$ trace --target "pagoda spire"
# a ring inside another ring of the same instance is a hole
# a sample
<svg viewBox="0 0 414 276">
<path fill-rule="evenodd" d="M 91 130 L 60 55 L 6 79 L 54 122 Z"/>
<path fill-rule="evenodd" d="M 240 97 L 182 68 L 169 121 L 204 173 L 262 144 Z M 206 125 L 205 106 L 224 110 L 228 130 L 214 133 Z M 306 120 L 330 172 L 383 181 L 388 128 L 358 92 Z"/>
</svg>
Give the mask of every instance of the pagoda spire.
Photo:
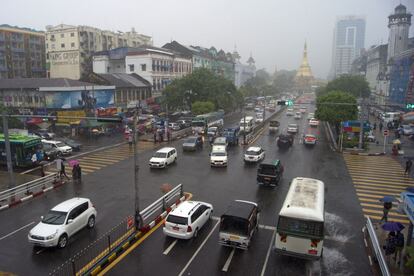
<svg viewBox="0 0 414 276">
<path fill-rule="evenodd" d="M 310 65 L 309 64 L 307 54 L 307 45 L 306 41 L 305 41 L 303 53 L 303 57 L 301 65 L 296 75 L 296 77 L 302 77 L 313 78 L 313 76 Z"/>
</svg>

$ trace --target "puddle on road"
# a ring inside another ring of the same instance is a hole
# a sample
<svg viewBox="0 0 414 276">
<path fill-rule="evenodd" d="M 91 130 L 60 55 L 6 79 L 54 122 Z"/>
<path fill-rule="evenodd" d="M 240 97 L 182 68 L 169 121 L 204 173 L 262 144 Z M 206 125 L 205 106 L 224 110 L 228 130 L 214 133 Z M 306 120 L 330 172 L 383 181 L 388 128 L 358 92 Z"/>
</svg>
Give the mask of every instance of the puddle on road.
<svg viewBox="0 0 414 276">
<path fill-rule="evenodd" d="M 325 212 L 325 228 L 326 232 L 325 235 L 327 239 L 332 240 L 338 242 L 345 243 L 354 238 L 354 233 L 355 229 L 353 229 L 349 228 L 350 224 L 346 222 L 339 216 L 331 213 Z"/>
</svg>

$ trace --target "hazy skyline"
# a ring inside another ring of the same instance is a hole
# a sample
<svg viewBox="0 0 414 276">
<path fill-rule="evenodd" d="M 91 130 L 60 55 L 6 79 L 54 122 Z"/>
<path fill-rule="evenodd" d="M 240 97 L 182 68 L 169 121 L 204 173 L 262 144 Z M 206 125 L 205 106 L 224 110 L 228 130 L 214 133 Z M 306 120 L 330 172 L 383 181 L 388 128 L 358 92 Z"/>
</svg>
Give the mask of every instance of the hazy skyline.
<svg viewBox="0 0 414 276">
<path fill-rule="evenodd" d="M 337 16 L 355 15 L 364 16 L 366 20 L 365 48 L 381 43 L 388 43 L 388 17 L 399 3 L 405 4 L 409 12 L 414 13 L 414 1 L 406 0 L 293 0 L 289 1 L 269 0 L 246 1 L 242 0 L 212 0 L 208 1 L 186 0 L 131 1 L 93 0 L 86 1 L 74 0 L 65 2 L 46 0 L 31 1 L 15 0 L 2 0 L 2 9 L 8 13 L 3 13 L 1 23 L 44 30 L 46 25 L 66 24 L 71 25 L 88 25 L 93 27 L 115 31 L 130 31 L 133 26 L 137 32 L 153 37 L 154 45 L 160 47 L 174 39 L 185 45 L 213 46 L 228 52 L 233 52 L 235 45 L 244 63 L 252 52 L 257 69 L 265 68 L 269 73 L 273 73 L 275 68 L 291 70 L 297 69 L 300 65 L 305 39 L 308 44 L 308 58 L 315 76 L 325 78 L 330 70 L 333 33 Z M 410 37 L 414 36 L 414 26 L 410 27 Z"/>
</svg>

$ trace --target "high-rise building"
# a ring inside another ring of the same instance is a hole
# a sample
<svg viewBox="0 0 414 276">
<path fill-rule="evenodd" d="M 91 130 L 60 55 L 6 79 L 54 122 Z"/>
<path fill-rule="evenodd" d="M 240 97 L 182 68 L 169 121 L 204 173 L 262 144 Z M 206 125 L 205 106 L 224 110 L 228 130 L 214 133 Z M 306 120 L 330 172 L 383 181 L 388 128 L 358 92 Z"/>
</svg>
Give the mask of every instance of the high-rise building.
<svg viewBox="0 0 414 276">
<path fill-rule="evenodd" d="M 152 37 L 136 33 L 134 29 L 130 32 L 123 33 L 118 31 L 117 33 L 86 26 L 74 26 L 62 24 L 54 27 L 47 25 L 46 40 L 47 66 L 49 78 L 64 78 L 79 79 L 87 77 L 92 71 L 92 57 L 95 52 L 108 50 L 120 47 L 136 47 L 144 45 L 152 45 Z"/>
<path fill-rule="evenodd" d="M 353 60 L 360 56 L 361 51 L 364 47 L 365 35 L 365 24 L 366 26 L 365 18 L 356 16 L 347 16 L 338 18 L 336 24 L 334 32 L 333 47 L 332 59 L 331 78 L 334 78 L 340 75 L 350 73 Z"/>
<path fill-rule="evenodd" d="M 40 78 L 46 76 L 45 55 L 45 33 L 31 29 L 15 27 L 3 24 L 5 25 L 0 25 L 0 79 L 11 78 Z"/>
</svg>

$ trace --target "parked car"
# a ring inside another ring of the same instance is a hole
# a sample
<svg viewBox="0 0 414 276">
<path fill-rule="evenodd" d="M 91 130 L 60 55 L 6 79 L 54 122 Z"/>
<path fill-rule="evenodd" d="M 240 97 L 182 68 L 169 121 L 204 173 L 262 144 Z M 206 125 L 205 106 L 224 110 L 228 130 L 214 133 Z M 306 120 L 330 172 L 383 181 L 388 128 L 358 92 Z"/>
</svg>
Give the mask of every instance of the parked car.
<svg viewBox="0 0 414 276">
<path fill-rule="evenodd" d="M 260 210 L 257 203 L 243 200 L 234 200 L 228 207 L 224 214 L 220 217 L 219 238 L 219 244 L 226 246 L 238 248 L 247 250 L 250 245 L 254 234 L 258 231 L 260 214 Z"/>
<path fill-rule="evenodd" d="M 290 134 L 281 134 L 277 139 L 277 146 L 280 148 L 284 148 L 292 146 L 294 141 L 294 137 Z"/>
<path fill-rule="evenodd" d="M 61 138 L 60 140 L 66 144 L 67 145 L 71 147 L 73 151 L 80 151 L 82 146 L 82 144 L 75 141 L 71 139 L 67 138 Z"/>
<path fill-rule="evenodd" d="M 56 158 L 60 156 L 60 152 L 56 148 L 49 144 L 43 143 L 42 144 L 42 148 L 44 156 L 44 160 L 47 161 L 52 161 L 56 159 Z"/>
<path fill-rule="evenodd" d="M 34 132 L 33 133 L 37 136 L 41 137 L 43 139 L 47 140 L 51 140 L 55 138 L 57 136 L 53 133 L 48 131 L 49 130 L 43 129 L 39 129 L 41 130 L 38 130 Z"/>
<path fill-rule="evenodd" d="M 413 135 L 414 133 L 414 127 L 410 125 L 402 125 L 402 131 L 403 135 Z"/>
<path fill-rule="evenodd" d="M 169 123 L 168 125 L 170 129 L 174 130 L 172 131 L 177 131 L 181 129 L 180 125 L 177 123 Z"/>
<path fill-rule="evenodd" d="M 292 133 L 296 134 L 298 131 L 298 125 L 296 124 L 288 124 L 287 131 L 288 133 Z"/>
<path fill-rule="evenodd" d="M 284 168 L 281 163 L 280 160 L 272 160 L 270 161 L 265 161 L 260 164 L 257 171 L 257 183 L 261 185 L 266 185 L 275 186 L 279 184 L 279 182 L 282 177 L 284 170 Z"/>
<path fill-rule="evenodd" d="M 203 140 L 201 136 L 193 136 L 186 138 L 182 146 L 184 151 L 194 151 L 198 149 L 202 149 L 203 145 Z"/>
<path fill-rule="evenodd" d="M 180 239 L 187 239 L 196 238 L 199 232 L 208 221 L 211 217 L 213 212 L 213 206 L 208 203 L 196 201 L 184 201 L 176 208 L 167 215 L 163 229 L 163 233 L 168 236 Z"/>
<path fill-rule="evenodd" d="M 258 162 L 264 159 L 265 157 L 265 151 L 260 147 L 249 147 L 246 151 L 244 155 L 244 160 L 246 163 L 249 162 Z"/>
<path fill-rule="evenodd" d="M 191 127 L 191 120 L 179 120 L 175 122 L 178 124 L 179 124 L 180 128 L 183 129 Z"/>
<path fill-rule="evenodd" d="M 150 168 L 165 168 L 169 165 L 172 164 L 177 161 L 177 152 L 175 148 L 171 147 L 166 147 L 162 148 L 156 152 L 154 154 L 149 161 L 149 164 Z"/>
<path fill-rule="evenodd" d="M 316 136 L 312 134 L 307 134 L 305 135 L 304 135 L 303 139 L 303 143 L 306 145 L 315 145 L 317 140 Z"/>
<path fill-rule="evenodd" d="M 318 120 L 313 118 L 313 120 L 312 118 L 309 122 L 309 125 L 313 127 L 317 127 L 319 125 L 319 121 Z"/>
<path fill-rule="evenodd" d="M 42 142 L 44 144 L 48 144 L 55 148 L 59 151 L 59 155 L 68 155 L 72 153 L 72 148 L 64 143 L 59 141 L 47 140 L 43 139 Z"/>
<path fill-rule="evenodd" d="M 52 208 L 46 215 L 41 217 L 41 221 L 35 227 L 31 229 L 28 235 L 28 241 L 36 246 L 49 247 L 55 247 L 64 248 L 68 243 L 70 237 L 85 227 L 92 228 L 95 226 L 97 212 L 94 206 L 90 200 L 86 198 L 80 198 L 76 197 L 65 201 Z"/>
<path fill-rule="evenodd" d="M 212 150 L 210 154 L 210 163 L 211 167 L 227 167 L 227 163 L 228 161 L 226 147 L 222 145 L 213 145 Z"/>
</svg>

